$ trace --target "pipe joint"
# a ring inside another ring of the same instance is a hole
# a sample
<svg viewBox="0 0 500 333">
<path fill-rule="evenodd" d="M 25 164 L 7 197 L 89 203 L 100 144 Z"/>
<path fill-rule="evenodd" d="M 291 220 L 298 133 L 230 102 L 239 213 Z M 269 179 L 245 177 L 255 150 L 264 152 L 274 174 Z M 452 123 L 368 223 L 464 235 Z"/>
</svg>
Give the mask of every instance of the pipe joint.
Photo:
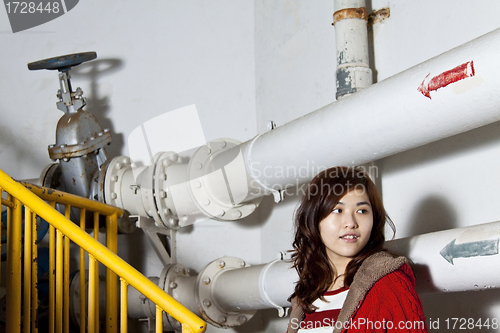
<svg viewBox="0 0 500 333">
<path fill-rule="evenodd" d="M 337 87 L 336 98 L 338 99 L 343 96 L 354 93 L 362 89 L 367 88 L 372 85 L 372 72 L 370 68 L 364 67 L 347 67 L 343 68 L 337 68 Z"/>
<path fill-rule="evenodd" d="M 336 22 L 346 19 L 359 19 L 367 21 L 368 19 L 367 11 L 365 7 L 360 7 L 362 8 L 347 8 L 341 9 L 333 13 L 333 21 L 332 25 L 335 25 Z"/>
<path fill-rule="evenodd" d="M 196 283 L 196 289 L 195 293 L 197 306 L 202 318 L 214 326 L 221 328 L 226 328 L 239 326 L 245 323 L 253 317 L 257 310 L 249 310 L 227 309 L 222 298 L 216 295 L 219 290 L 217 280 L 226 272 L 251 266 L 241 259 L 234 257 L 223 257 L 208 264 L 199 274 Z M 235 283 L 241 283 L 241 281 L 232 281 Z M 242 288 L 240 284 L 238 288 Z M 231 286 L 226 287 L 231 288 Z"/>
<path fill-rule="evenodd" d="M 208 143 L 197 150 L 191 159 L 188 168 L 189 187 L 192 198 L 204 216 L 221 221 L 232 221 L 244 218 L 254 212 L 263 198 L 260 197 L 246 202 L 249 192 L 248 179 L 245 166 L 245 162 L 239 141 L 231 139 L 218 139 Z"/>
</svg>

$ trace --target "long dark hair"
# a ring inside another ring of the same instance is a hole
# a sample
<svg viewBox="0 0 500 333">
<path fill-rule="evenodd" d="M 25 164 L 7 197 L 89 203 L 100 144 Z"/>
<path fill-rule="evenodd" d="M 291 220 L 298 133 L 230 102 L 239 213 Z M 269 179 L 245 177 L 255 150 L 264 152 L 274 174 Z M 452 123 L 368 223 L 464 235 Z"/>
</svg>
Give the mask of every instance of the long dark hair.
<svg viewBox="0 0 500 333">
<path fill-rule="evenodd" d="M 318 298 L 324 299 L 323 295 L 338 276 L 330 263 L 320 234 L 319 223 L 330 214 L 341 198 L 351 190 L 363 188 L 367 194 L 370 201 L 373 213 L 373 226 L 368 243 L 347 265 L 344 276 L 344 286 L 348 287 L 352 282 L 355 274 L 365 259 L 371 255 L 382 250 L 385 241 L 384 230 L 386 223 L 394 230 L 395 229 L 385 210 L 380 196 L 372 180 L 367 176 L 362 168 L 354 167 L 338 167 L 330 168 L 321 172 L 310 182 L 295 214 L 295 238 L 293 243 L 292 258 L 295 267 L 300 277 L 290 298 L 296 297 L 300 306 L 305 313 L 312 313 L 316 308 L 311 304 Z"/>
</svg>

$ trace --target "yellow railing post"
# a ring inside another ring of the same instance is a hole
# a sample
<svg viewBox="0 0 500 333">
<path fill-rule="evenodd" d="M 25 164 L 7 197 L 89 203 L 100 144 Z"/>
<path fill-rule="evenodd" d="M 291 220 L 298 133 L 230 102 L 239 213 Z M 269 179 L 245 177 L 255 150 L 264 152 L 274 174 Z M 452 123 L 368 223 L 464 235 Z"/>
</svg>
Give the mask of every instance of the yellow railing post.
<svg viewBox="0 0 500 333">
<path fill-rule="evenodd" d="M 96 282 L 95 267 L 96 267 L 94 263 L 95 261 L 94 257 L 89 253 L 89 274 L 88 297 L 88 333 L 96 333 L 96 320 L 98 323 L 98 316 L 96 319 L 96 313 L 95 308 L 96 302 L 95 295 L 96 297 L 95 288 Z"/>
<path fill-rule="evenodd" d="M 6 332 L 13 333 L 20 332 L 21 328 L 21 253 L 22 239 L 21 232 L 22 210 L 20 202 L 14 197 L 12 200 L 15 206 L 11 215 L 12 218 L 8 220 L 7 229 L 7 268 L 6 289 L 9 291 L 6 296 L 6 318 L 8 318 L 6 325 Z"/>
<path fill-rule="evenodd" d="M 63 287 L 62 283 L 63 279 L 63 233 L 58 229 L 56 229 L 56 280 L 55 278 L 56 286 L 56 324 L 55 328 L 57 333 L 63 333 Z"/>
<path fill-rule="evenodd" d="M 64 251 L 63 260 L 64 264 L 63 277 L 63 281 L 60 282 L 63 283 L 63 292 L 64 298 L 63 302 L 64 308 L 64 315 L 63 319 L 64 325 L 64 333 L 69 333 L 69 295 L 70 285 L 69 281 L 70 263 L 70 239 L 68 235 L 64 235 Z M 66 204 L 65 209 L 65 216 L 69 221 L 71 213 L 71 206 Z"/>
<path fill-rule="evenodd" d="M 12 200 L 15 205 L 13 211 L 7 224 L 7 272 L 6 287 L 9 292 L 6 299 L 6 317 L 12 320 L 6 326 L 8 332 L 20 332 L 21 322 L 21 282 L 19 279 L 21 275 L 21 228 L 22 212 L 20 202 L 13 197 Z"/>
<path fill-rule="evenodd" d="M 55 333 L 55 296 L 56 292 L 55 287 L 55 273 L 56 267 L 55 263 L 56 259 L 56 230 L 52 223 L 49 227 L 49 289 L 49 326 L 49 333 Z M 55 202 L 51 202 L 50 205 L 55 210 Z"/>
<path fill-rule="evenodd" d="M 85 301 L 86 296 L 85 285 L 86 274 L 85 269 L 85 252 L 83 248 L 80 248 L 80 286 L 79 290 L 80 294 L 80 333 L 85 333 L 86 329 L 86 324 L 85 320 L 86 316 Z M 86 225 L 86 209 L 82 208 L 80 211 L 80 228 L 85 231 Z"/>
<path fill-rule="evenodd" d="M 118 299 L 117 288 L 117 276 L 111 269 L 107 268 L 106 273 L 106 316 L 107 328 L 106 333 L 117 333 L 117 320 L 118 310 L 117 303 Z M 112 252 L 116 254 L 118 245 L 117 242 L 117 215 L 115 214 L 106 217 L 106 247 Z"/>
<path fill-rule="evenodd" d="M 156 316 L 155 320 L 156 324 L 156 333 L 160 333 L 163 332 L 163 311 L 160 306 L 156 306 Z"/>
<path fill-rule="evenodd" d="M 31 333 L 38 333 L 38 314 L 37 316 L 38 308 L 38 252 L 38 245 L 37 247 L 38 240 L 38 236 L 37 219 L 36 214 L 32 211 L 32 233 L 33 231 L 32 240 L 32 256 L 31 254 L 32 262 L 32 275 L 31 288 L 32 292 L 31 309 Z M 26 254 L 26 248 L 25 251 Z"/>
<path fill-rule="evenodd" d="M 25 207 L 24 222 L 24 293 L 23 304 L 25 305 L 23 308 L 23 332 L 30 333 L 31 313 L 31 307 L 26 305 L 31 305 L 31 283 L 32 267 L 31 260 L 32 226 L 31 210 L 27 207 Z M 21 227 L 19 224 L 19 228 Z"/>
<path fill-rule="evenodd" d="M 94 282 L 95 280 L 94 286 L 95 302 L 94 307 L 95 315 L 94 313 L 95 322 L 93 323 L 95 328 L 95 333 L 99 332 L 100 308 L 100 303 L 99 305 L 100 300 L 99 287 L 100 282 L 99 279 L 99 261 L 94 259 Z M 99 213 L 94 211 L 94 239 L 99 243 Z"/>
<path fill-rule="evenodd" d="M 127 333 L 128 328 L 127 325 L 127 315 L 128 293 L 128 285 L 127 281 L 122 278 L 120 278 L 121 283 L 120 286 L 120 332 L 123 333 Z"/>
</svg>

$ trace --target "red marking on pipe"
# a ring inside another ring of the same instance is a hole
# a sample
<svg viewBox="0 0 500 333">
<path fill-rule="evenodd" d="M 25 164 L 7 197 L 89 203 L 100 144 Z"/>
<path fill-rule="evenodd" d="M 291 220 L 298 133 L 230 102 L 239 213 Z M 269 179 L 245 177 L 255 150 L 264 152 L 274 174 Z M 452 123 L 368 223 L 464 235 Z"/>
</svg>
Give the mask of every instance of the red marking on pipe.
<svg viewBox="0 0 500 333">
<path fill-rule="evenodd" d="M 430 72 L 425 78 L 417 89 L 419 91 L 425 96 L 431 99 L 430 92 L 446 86 L 450 84 L 469 77 L 475 76 L 475 71 L 473 61 L 469 61 L 454 68 L 450 70 L 444 72 L 430 79 L 429 80 Z"/>
</svg>

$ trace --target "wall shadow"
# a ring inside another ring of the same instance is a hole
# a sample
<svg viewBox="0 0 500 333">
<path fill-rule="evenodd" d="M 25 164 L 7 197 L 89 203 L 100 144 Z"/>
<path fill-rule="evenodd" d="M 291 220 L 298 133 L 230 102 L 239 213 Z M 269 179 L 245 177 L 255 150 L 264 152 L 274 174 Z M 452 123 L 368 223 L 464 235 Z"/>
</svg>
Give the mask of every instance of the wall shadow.
<svg viewBox="0 0 500 333">
<path fill-rule="evenodd" d="M 421 165 L 442 160 L 446 160 L 456 156 L 466 154 L 474 151 L 480 148 L 488 146 L 500 146 L 500 122 L 496 122 L 462 133 L 454 135 L 450 137 L 402 152 L 397 154 L 397 163 L 385 163 L 383 158 L 381 161 L 382 173 L 392 173 L 411 168 L 417 168 Z M 394 156 L 390 156 L 385 159 L 389 160 Z"/>
<path fill-rule="evenodd" d="M 124 145 L 124 137 L 123 133 L 115 133 L 112 120 L 109 116 L 110 106 L 111 102 L 108 96 L 103 96 L 99 91 L 99 78 L 116 73 L 124 68 L 123 60 L 114 58 L 107 59 L 100 59 L 87 62 L 72 68 L 70 73 L 73 79 L 77 79 L 72 82 L 76 88 L 78 85 L 78 80 L 90 80 L 90 91 L 84 91 L 84 95 L 87 99 L 87 103 L 86 110 L 90 111 L 97 119 L 102 128 L 109 128 L 112 134 L 112 144 L 105 148 L 109 158 L 121 155 L 121 152 Z"/>
<path fill-rule="evenodd" d="M 433 195 L 427 197 L 415 204 L 413 213 L 411 214 L 410 223 L 411 226 L 409 234 L 416 235 L 451 229 L 456 228 L 457 226 L 457 217 L 453 209 L 453 206 L 443 197 L 437 195 Z"/>
<path fill-rule="evenodd" d="M 367 26 L 368 46 L 369 68 L 372 69 L 372 79 L 374 84 L 378 82 L 377 73 L 375 63 L 376 63 L 375 58 L 374 40 L 373 25 L 369 24 Z M 367 2 L 366 0 L 366 9 L 369 16 L 373 11 L 372 1 L 368 0 Z"/>
<path fill-rule="evenodd" d="M 143 259 L 147 257 L 147 241 L 146 236 L 142 230 L 138 228 L 133 232 L 129 234 L 118 234 L 118 244 L 120 244 L 118 248 L 118 255 L 124 260 L 140 272 L 144 272 L 146 270 L 147 260 Z"/>
</svg>

